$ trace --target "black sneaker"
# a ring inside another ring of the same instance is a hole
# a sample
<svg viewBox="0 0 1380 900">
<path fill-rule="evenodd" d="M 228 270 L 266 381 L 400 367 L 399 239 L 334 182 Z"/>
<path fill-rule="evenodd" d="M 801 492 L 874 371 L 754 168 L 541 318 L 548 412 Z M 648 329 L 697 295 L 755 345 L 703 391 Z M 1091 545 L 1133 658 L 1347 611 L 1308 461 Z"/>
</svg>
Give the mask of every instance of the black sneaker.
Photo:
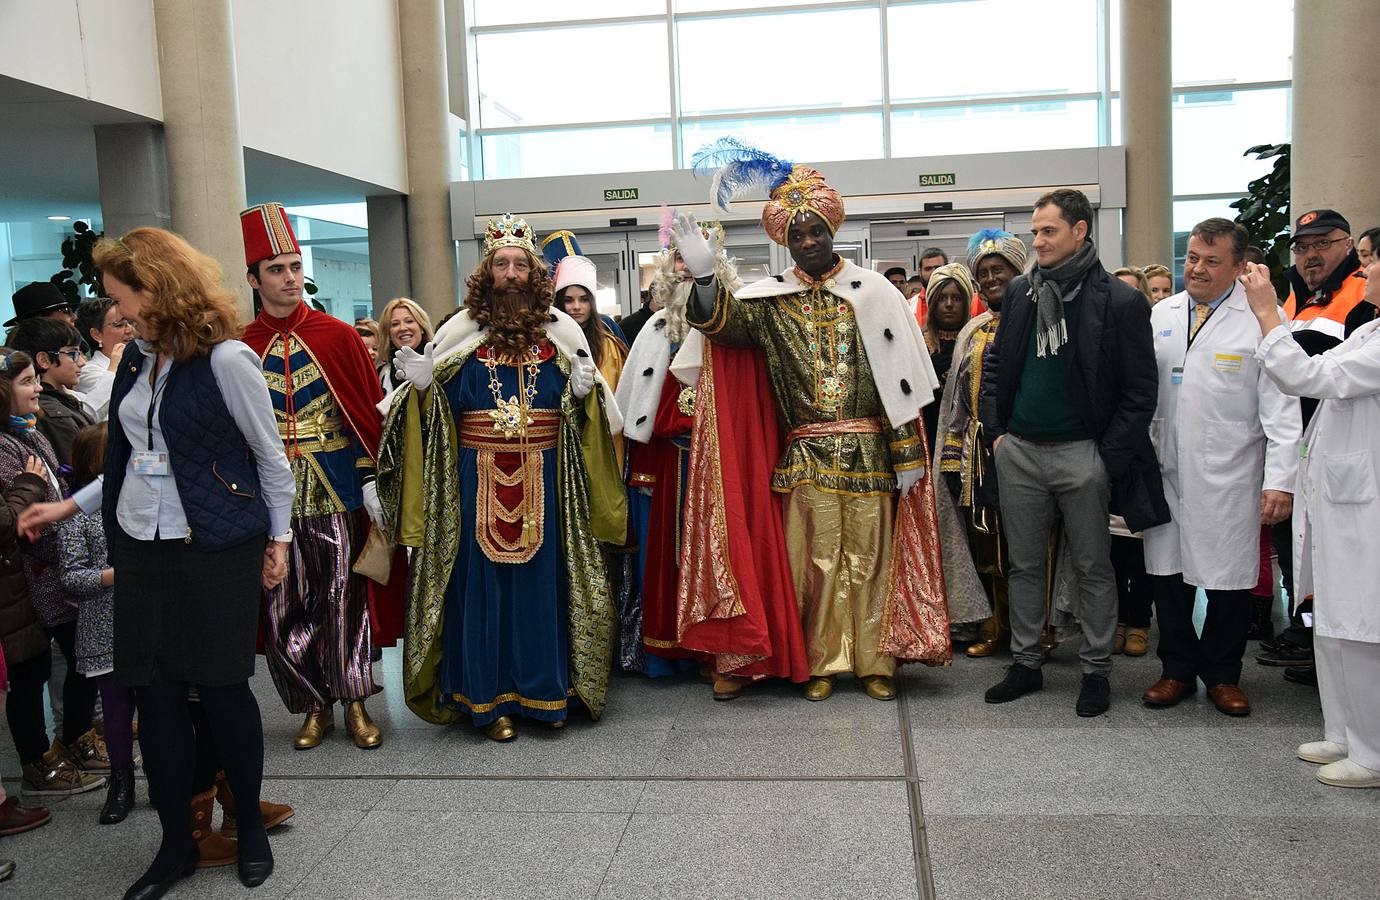
<svg viewBox="0 0 1380 900">
<path fill-rule="evenodd" d="M 1076 706 L 1076 714 L 1081 717 L 1094 717 L 1107 712 L 1110 706 L 1110 688 L 1108 676 L 1099 674 L 1083 674 L 1082 683 Z"/>
<path fill-rule="evenodd" d="M 1284 675 L 1285 680 L 1293 683 L 1316 688 L 1318 684 L 1316 670 L 1314 666 L 1293 666 L 1285 668 Z"/>
<path fill-rule="evenodd" d="M 1290 642 L 1277 640 L 1273 649 L 1256 655 L 1255 660 L 1262 665 L 1276 667 L 1311 666 L 1314 660 L 1314 654 L 1311 646 L 1303 646 Z"/>
<path fill-rule="evenodd" d="M 1007 669 L 1003 680 L 986 691 L 984 700 L 989 703 L 1003 703 L 1012 701 L 1043 688 L 1043 675 L 1041 669 L 1033 669 L 1014 662 Z"/>
</svg>

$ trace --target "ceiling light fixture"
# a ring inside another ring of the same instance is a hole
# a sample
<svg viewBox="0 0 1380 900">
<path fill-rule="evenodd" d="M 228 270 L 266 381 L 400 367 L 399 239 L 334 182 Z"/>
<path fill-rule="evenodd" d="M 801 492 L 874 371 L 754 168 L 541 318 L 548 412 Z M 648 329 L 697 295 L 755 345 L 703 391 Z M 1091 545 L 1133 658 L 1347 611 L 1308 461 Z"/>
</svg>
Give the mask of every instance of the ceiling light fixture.
<svg viewBox="0 0 1380 900">
<path fill-rule="evenodd" d="M 51 215 L 46 218 L 50 221 L 68 221 L 72 218 L 70 216 L 62 215 Z"/>
</svg>

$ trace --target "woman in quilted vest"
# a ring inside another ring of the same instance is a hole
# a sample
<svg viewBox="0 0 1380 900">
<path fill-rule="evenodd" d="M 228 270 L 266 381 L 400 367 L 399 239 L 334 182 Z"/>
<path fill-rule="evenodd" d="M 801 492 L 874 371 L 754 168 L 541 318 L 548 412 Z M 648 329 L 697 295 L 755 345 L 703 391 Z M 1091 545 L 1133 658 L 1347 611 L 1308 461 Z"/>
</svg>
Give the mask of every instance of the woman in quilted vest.
<svg viewBox="0 0 1380 900">
<path fill-rule="evenodd" d="M 125 349 L 112 386 L 104 483 L 94 482 L 63 503 L 34 506 L 21 517 L 21 533 L 77 513 L 102 509 L 115 579 L 113 660 L 116 682 L 135 689 L 145 770 L 157 801 L 163 841 L 149 869 L 125 894 L 126 900 L 155 900 L 202 862 L 199 841 L 210 833 L 215 790 L 192 797 L 196 751 L 187 700 L 194 690 L 206 715 L 238 809 L 259 809 L 263 762 L 263 733 L 259 708 L 247 681 L 253 673 L 261 588 L 277 586 L 285 576 L 294 486 L 258 357 L 242 342 L 234 298 L 223 286 L 220 266 L 169 231 L 138 227 L 117 240 L 102 240 L 93 253 L 106 291 L 135 326 L 137 341 Z M 263 823 L 250 816 L 238 820 L 239 880 L 253 888 L 272 872 L 273 858 Z"/>
</svg>

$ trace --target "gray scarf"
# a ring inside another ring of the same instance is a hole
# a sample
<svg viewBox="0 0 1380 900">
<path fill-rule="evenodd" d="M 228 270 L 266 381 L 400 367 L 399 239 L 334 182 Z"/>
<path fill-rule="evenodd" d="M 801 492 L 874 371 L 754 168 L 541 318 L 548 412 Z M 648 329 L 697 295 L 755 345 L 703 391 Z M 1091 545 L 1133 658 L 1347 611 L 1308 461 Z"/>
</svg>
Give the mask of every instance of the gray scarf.
<svg viewBox="0 0 1380 900">
<path fill-rule="evenodd" d="M 1037 305 L 1037 356 L 1057 355 L 1059 348 L 1068 342 L 1067 331 L 1061 297 L 1072 289 L 1098 260 L 1097 253 L 1092 241 L 1088 239 L 1074 255 L 1053 268 L 1035 266 L 1029 274 L 1030 288 Z"/>
</svg>

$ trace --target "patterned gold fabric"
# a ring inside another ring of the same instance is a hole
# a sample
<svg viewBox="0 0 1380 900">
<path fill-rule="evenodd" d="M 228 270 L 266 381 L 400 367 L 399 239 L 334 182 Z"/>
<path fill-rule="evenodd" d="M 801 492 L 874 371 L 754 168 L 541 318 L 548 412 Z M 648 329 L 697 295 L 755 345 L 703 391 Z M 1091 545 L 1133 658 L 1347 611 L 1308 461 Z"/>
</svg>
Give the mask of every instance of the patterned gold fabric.
<svg viewBox="0 0 1380 900">
<path fill-rule="evenodd" d="M 410 508 L 421 510 L 420 532 L 410 570 L 403 677 L 406 703 L 421 719 L 438 724 L 454 721 L 461 713 L 440 701 L 438 669 L 441 662 L 445 591 L 461 543 L 459 486 L 456 474 L 458 437 L 445 392 L 435 387 L 420 396 L 407 384 L 394 402 L 385 423 L 379 457 L 378 491 L 390 529 L 407 534 Z M 562 400 L 562 423 L 558 439 L 557 493 L 569 588 L 569 648 L 572 689 L 596 719 L 605 707 L 614 628 L 614 606 L 598 540 L 621 540 L 620 530 L 626 530 L 626 495 L 614 462 L 601 391 L 593 391 L 582 403 L 572 400 L 568 386 Z M 473 351 L 454 354 L 436 368 L 434 383 L 438 387 L 456 375 Z M 557 364 L 568 375 L 570 360 L 558 353 Z"/>
<path fill-rule="evenodd" d="M 781 425 L 789 431 L 811 424 L 880 417 L 884 424 L 881 434 L 835 434 L 790 441 L 773 474 L 772 489 L 784 493 L 806 483 L 826 492 L 874 496 L 894 493 L 896 486 L 895 471 L 923 465 L 924 458 L 915 421 L 895 430 L 888 425 L 851 305 L 817 283 L 801 293 L 742 301 L 721 288 L 708 326 L 702 329 L 717 343 L 760 348 L 765 352 L 769 377 Z"/>
<path fill-rule="evenodd" d="M 873 594 L 877 585 L 884 584 L 889 570 L 895 503 L 890 496 L 853 496 L 823 493 L 809 484 L 790 492 L 783 509 L 786 542 L 802 617 L 811 676 L 852 672 L 858 676 L 894 674 L 896 659 L 879 651 L 885 642 L 882 630 L 883 603 Z"/>
</svg>

